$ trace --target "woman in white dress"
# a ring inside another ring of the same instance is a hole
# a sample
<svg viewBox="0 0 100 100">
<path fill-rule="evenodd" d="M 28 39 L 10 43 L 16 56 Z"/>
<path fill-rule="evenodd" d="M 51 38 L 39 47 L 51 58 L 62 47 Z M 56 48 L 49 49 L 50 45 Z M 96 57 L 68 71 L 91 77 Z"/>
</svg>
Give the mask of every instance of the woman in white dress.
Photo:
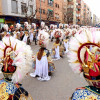
<svg viewBox="0 0 100 100">
<path fill-rule="evenodd" d="M 17 23 L 16 25 L 16 29 L 13 33 L 13 37 L 16 39 L 20 39 L 20 34 L 19 30 L 21 26 L 21 24 Z"/>
<path fill-rule="evenodd" d="M 34 30 L 36 30 L 36 24 L 34 23 L 32 23 L 32 29 L 30 31 L 30 42 L 32 42 L 35 35 Z"/>
<path fill-rule="evenodd" d="M 68 51 L 69 43 L 69 38 L 71 34 L 71 29 L 65 29 L 65 39 L 63 41 L 63 45 L 65 49 L 65 54 L 68 53 L 69 49 Z"/>
<path fill-rule="evenodd" d="M 64 49 L 62 45 L 61 44 L 61 40 L 60 42 L 62 35 L 61 30 L 60 29 L 56 29 L 54 33 L 54 36 L 56 40 L 53 44 L 52 52 L 52 56 L 53 60 L 57 60 L 61 58 L 59 57 L 63 57 L 63 53 Z"/>
<path fill-rule="evenodd" d="M 46 81 L 50 80 L 51 76 L 50 78 L 49 73 L 50 72 L 54 71 L 54 64 L 53 64 L 51 59 L 50 58 L 49 53 L 50 55 L 49 50 L 46 49 L 47 45 L 49 41 L 49 34 L 48 33 L 44 31 L 40 31 L 40 33 L 38 37 L 40 48 L 38 52 L 37 53 L 36 59 L 34 59 L 34 62 L 33 67 L 35 67 L 35 72 L 30 74 L 31 77 L 35 77 L 38 76 L 38 80 L 42 81 Z"/>
</svg>

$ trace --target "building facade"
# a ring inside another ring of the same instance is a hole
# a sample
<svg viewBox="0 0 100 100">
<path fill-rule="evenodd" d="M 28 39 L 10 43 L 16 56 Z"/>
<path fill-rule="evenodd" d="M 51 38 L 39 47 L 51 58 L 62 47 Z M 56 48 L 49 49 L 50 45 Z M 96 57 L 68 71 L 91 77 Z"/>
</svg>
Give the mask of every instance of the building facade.
<svg viewBox="0 0 100 100">
<path fill-rule="evenodd" d="M 67 0 L 62 0 L 62 14 L 63 12 L 62 17 L 62 23 L 67 23 L 67 7 L 68 3 Z"/>
<path fill-rule="evenodd" d="M 85 4 L 83 0 L 68 0 L 67 14 L 68 25 L 69 24 L 73 24 L 84 25 L 91 25 L 91 13 L 90 9 L 86 3 Z"/>
<path fill-rule="evenodd" d="M 36 7 L 37 11 L 36 16 L 37 23 L 40 23 L 40 21 L 45 21 L 46 24 L 57 24 L 63 21 L 63 20 L 62 16 L 63 18 L 62 13 L 63 15 L 62 11 L 62 7 L 63 3 L 62 0 L 36 0 Z"/>
<path fill-rule="evenodd" d="M 4 19 L 6 21 L 3 23 L 7 23 L 9 25 L 19 23 L 24 23 L 22 22 L 26 21 L 26 17 L 28 17 L 35 13 L 36 8 L 35 4 L 36 6 L 36 4 L 35 0 L 0 0 L 2 1 L 2 5 L 5 5 L 3 6 L 2 7 L 2 16 L 0 16 L 0 17 Z"/>
</svg>

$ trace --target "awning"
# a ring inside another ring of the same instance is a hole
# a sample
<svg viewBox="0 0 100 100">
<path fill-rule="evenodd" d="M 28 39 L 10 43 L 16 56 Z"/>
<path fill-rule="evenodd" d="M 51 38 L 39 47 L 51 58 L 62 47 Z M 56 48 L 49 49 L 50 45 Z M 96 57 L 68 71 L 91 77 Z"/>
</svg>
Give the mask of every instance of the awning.
<svg viewBox="0 0 100 100">
<path fill-rule="evenodd" d="M 48 9 L 48 11 L 54 11 L 49 9 Z"/>
</svg>

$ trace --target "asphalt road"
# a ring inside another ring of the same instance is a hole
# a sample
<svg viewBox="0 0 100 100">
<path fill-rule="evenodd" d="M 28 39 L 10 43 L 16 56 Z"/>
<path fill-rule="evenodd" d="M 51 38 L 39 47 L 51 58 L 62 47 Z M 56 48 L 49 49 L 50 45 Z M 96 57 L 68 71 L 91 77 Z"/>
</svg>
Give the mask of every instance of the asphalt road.
<svg viewBox="0 0 100 100">
<path fill-rule="evenodd" d="M 65 57 L 60 59 L 61 60 L 55 61 L 54 62 L 56 69 L 52 76 L 51 80 L 46 82 L 43 82 L 39 81 L 35 78 L 33 78 L 28 75 L 22 82 L 24 88 L 30 93 L 33 98 L 33 100 L 69 100 L 69 98 L 78 86 L 79 87 L 86 86 L 87 84 L 84 78 L 83 77 L 79 75 L 74 73 L 69 66 L 67 56 L 66 54 Z M 34 53 L 34 55 L 39 48 L 39 46 L 35 46 L 33 42 L 31 46 Z M 50 43 L 48 47 L 50 50 L 52 47 L 52 43 Z M 2 76 L 1 74 L 0 79 Z"/>
</svg>

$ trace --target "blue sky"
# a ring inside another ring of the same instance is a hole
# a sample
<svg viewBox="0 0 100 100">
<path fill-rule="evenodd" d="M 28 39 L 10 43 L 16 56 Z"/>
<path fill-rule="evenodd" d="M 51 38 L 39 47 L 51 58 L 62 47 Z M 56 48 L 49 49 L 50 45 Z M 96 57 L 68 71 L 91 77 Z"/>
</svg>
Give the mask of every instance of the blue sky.
<svg viewBox="0 0 100 100">
<path fill-rule="evenodd" d="M 92 12 L 98 16 L 99 18 L 100 16 L 100 0 L 84 0 L 84 2 L 86 2 L 90 8 Z"/>
</svg>

